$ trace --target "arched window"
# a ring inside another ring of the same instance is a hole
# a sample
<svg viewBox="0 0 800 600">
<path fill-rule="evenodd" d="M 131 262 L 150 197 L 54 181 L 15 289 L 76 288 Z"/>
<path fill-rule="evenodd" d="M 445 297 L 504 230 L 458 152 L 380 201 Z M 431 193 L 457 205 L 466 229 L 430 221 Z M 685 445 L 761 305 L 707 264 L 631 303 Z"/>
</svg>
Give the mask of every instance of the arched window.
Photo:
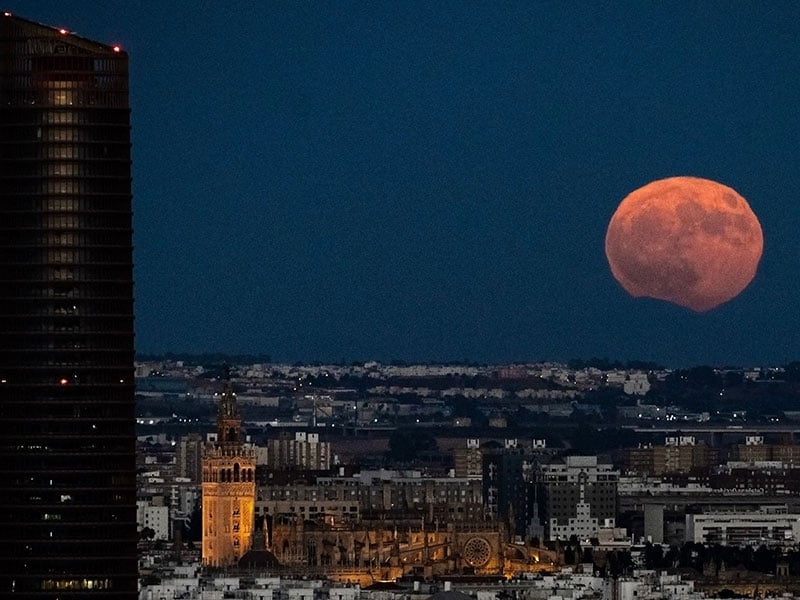
<svg viewBox="0 0 800 600">
<path fill-rule="evenodd" d="M 234 466 L 233 474 L 234 478 L 234 482 L 239 482 L 240 478 L 240 468 L 238 463 L 235 463 Z"/>
</svg>

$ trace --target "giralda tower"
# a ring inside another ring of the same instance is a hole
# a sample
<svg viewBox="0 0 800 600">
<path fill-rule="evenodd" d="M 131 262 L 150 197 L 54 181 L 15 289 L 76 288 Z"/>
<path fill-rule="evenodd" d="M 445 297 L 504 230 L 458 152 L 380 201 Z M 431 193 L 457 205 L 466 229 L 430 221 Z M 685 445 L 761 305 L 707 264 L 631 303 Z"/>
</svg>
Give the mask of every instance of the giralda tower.
<svg viewBox="0 0 800 600">
<path fill-rule="evenodd" d="M 133 369 L 133 297 L 130 140 L 127 55 L 118 48 L 87 40 L 65 30 L 45 26 L 5 13 L 0 19 L 0 598 L 137 598 L 135 494 L 135 436 Z"/>
</svg>

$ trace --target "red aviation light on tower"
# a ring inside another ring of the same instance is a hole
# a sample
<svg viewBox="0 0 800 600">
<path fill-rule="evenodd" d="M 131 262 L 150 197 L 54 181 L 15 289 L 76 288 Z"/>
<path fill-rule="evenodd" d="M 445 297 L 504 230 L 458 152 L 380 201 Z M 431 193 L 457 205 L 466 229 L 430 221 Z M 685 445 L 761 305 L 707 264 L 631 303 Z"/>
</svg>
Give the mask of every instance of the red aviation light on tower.
<svg viewBox="0 0 800 600">
<path fill-rule="evenodd" d="M 68 385 L 69 381 L 67 378 L 61 378 L 59 383 L 60 383 L 61 386 Z"/>
<path fill-rule="evenodd" d="M 122 50 L 121 49 L 119 45 L 114 45 L 113 47 L 113 51 L 116 53 L 118 53 Z"/>
</svg>

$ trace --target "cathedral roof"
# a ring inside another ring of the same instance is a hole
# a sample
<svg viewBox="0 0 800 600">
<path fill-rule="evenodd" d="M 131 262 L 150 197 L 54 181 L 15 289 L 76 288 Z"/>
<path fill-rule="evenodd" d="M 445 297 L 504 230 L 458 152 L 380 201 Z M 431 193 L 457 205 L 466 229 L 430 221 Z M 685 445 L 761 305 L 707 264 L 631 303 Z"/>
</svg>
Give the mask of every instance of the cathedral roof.
<svg viewBox="0 0 800 600">
<path fill-rule="evenodd" d="M 251 549 L 242 556 L 238 562 L 238 566 L 243 569 L 259 569 L 280 567 L 281 565 L 273 553 L 265 549 Z"/>
</svg>

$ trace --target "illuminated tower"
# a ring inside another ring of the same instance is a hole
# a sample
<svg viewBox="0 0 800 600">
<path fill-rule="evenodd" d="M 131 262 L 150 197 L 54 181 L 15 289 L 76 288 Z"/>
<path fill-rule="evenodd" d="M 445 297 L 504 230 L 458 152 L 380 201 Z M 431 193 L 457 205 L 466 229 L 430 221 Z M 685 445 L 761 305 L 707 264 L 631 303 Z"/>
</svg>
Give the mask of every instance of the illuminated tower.
<svg viewBox="0 0 800 600">
<path fill-rule="evenodd" d="M 127 55 L 120 50 L 5 13 L 0 18 L 0 598 L 137 598 L 134 413 L 131 182 Z"/>
<path fill-rule="evenodd" d="M 202 509 L 203 524 L 202 555 L 203 563 L 210 566 L 234 566 L 250 548 L 254 518 L 255 490 L 255 450 L 249 445 L 244 444 L 241 433 L 241 423 L 235 394 L 227 382 L 219 400 L 217 420 L 217 440 L 206 445 L 203 460 Z"/>
</svg>

